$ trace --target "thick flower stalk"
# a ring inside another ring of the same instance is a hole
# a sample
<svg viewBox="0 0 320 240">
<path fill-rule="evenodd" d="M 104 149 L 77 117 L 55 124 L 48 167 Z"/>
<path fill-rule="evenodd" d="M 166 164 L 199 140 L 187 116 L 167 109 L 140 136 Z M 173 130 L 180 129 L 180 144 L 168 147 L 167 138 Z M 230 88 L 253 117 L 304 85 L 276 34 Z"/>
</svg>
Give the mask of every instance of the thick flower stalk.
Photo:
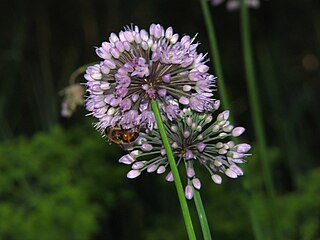
<svg viewBox="0 0 320 240">
<path fill-rule="evenodd" d="M 174 33 L 171 27 L 165 29 L 160 25 L 151 24 L 148 32 L 135 26 L 127 27 L 118 34 L 111 33 L 108 42 L 103 42 L 101 47 L 96 48 L 96 53 L 103 60 L 98 64 L 88 67 L 85 75 L 88 95 L 86 101 L 86 107 L 98 121 L 95 127 L 102 132 L 108 127 L 115 126 L 125 129 L 144 128 L 151 130 L 155 124 L 154 114 L 151 110 L 150 99 L 156 99 L 167 119 L 173 120 L 183 116 L 182 109 L 187 107 L 197 112 L 204 112 L 213 110 L 213 89 L 215 85 L 215 77 L 207 72 L 209 68 L 206 64 L 205 55 L 197 53 L 196 49 L 198 45 L 192 37 L 185 35 L 179 40 L 178 34 Z"/>
<path fill-rule="evenodd" d="M 250 145 L 245 143 L 237 144 L 230 140 L 231 137 L 239 137 L 244 131 L 244 127 L 235 127 L 228 122 L 229 111 L 225 111 L 217 115 L 215 122 L 211 114 L 203 113 L 195 113 L 189 108 L 183 109 L 183 118 L 177 121 L 164 121 L 165 126 L 168 137 L 177 165 L 181 163 L 185 165 L 188 182 L 185 188 L 185 195 L 187 199 L 192 199 L 194 194 L 194 188 L 198 190 L 201 188 L 201 181 L 197 178 L 195 169 L 200 165 L 204 167 L 209 173 L 213 181 L 219 185 L 222 181 L 221 175 L 226 175 L 231 178 L 236 178 L 244 174 L 238 164 L 244 163 L 250 149 Z M 145 170 L 150 173 L 153 172 L 160 174 L 164 173 L 169 163 L 158 130 L 155 129 L 147 134 L 142 134 L 131 151 L 119 159 L 119 163 L 131 164 L 132 168 L 127 175 L 128 179 L 137 177 Z M 166 181 L 175 181 L 170 170 L 166 177 Z M 214 109 L 218 109 L 220 102 L 215 100 Z"/>
<path fill-rule="evenodd" d="M 227 0 L 226 3 L 226 7 L 229 11 L 238 10 L 240 9 L 241 4 L 240 0 Z M 245 0 L 246 5 L 251 8 L 253 8 L 255 9 L 260 7 L 260 0 Z M 214 5 L 214 6 L 222 4 L 226 0 L 211 0 L 212 5 Z"/>
</svg>

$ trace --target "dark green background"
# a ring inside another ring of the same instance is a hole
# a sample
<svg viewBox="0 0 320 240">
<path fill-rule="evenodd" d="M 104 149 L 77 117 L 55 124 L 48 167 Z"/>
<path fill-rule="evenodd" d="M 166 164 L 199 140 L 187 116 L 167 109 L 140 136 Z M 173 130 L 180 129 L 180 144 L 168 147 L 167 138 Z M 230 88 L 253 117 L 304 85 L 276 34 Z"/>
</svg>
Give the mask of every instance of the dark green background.
<svg viewBox="0 0 320 240">
<path fill-rule="evenodd" d="M 67 85 L 69 76 L 77 67 L 98 60 L 93 47 L 106 40 L 111 32 L 119 32 L 126 24 L 134 23 L 146 29 L 152 23 L 159 23 L 166 27 L 171 26 L 180 34 L 198 35 L 200 53 L 210 51 L 205 27 L 199 1 L 166 1 L 162 0 L 118 1 L 47 1 L 5 0 L 1 3 L 0 74 L 0 240 L 103 239 L 187 239 L 174 186 L 165 182 L 164 177 L 145 174 L 134 180 L 128 180 L 125 176 L 130 167 L 117 164 L 118 157 L 123 154 L 117 146 L 108 145 L 91 126 L 92 119 L 85 117 L 86 111 L 80 108 L 72 118 L 66 120 L 60 116 L 61 96 L 57 93 Z M 268 154 L 277 191 L 277 225 L 284 239 L 320 239 L 320 168 L 319 164 L 320 144 L 320 87 L 320 2 L 315 0 L 293 1 L 286 0 L 278 1 L 262 1 L 260 10 L 251 10 L 252 38 L 256 71 L 263 116 L 268 139 Z M 272 221 L 262 182 L 260 161 L 255 158 L 253 147 L 253 156 L 249 158 L 244 178 L 248 178 L 254 192 L 249 194 L 242 188 L 241 178 L 236 181 L 225 178 L 221 186 L 215 185 L 207 174 L 200 174 L 204 186 L 201 191 L 214 239 L 254 239 L 247 208 L 253 203 L 266 239 L 272 239 Z M 243 139 L 255 145 L 254 137 L 244 75 L 238 12 L 228 12 L 222 5 L 211 9 L 216 29 L 227 87 L 236 123 L 248 129 Z M 195 218 L 194 223 L 200 239 L 200 230 L 196 218 L 194 206 L 191 200 L 190 207 Z M 210 59 L 210 66 L 214 65 L 214 59 Z"/>
</svg>

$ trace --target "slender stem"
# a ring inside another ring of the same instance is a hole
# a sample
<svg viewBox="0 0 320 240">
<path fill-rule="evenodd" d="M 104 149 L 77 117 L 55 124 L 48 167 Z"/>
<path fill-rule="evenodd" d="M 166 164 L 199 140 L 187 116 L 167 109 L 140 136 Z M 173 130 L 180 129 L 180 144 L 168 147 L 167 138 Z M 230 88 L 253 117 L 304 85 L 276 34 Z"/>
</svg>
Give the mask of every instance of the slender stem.
<svg viewBox="0 0 320 240">
<path fill-rule="evenodd" d="M 264 233 L 262 228 L 261 219 L 260 220 L 258 216 L 257 218 L 258 206 L 256 194 L 252 189 L 250 181 L 246 178 L 243 181 L 243 188 L 246 193 L 248 204 L 246 205 L 251 221 L 253 233 L 256 240 L 261 240 L 268 239 L 268 237 Z M 249 176 L 250 178 L 250 174 L 249 172 Z"/>
<path fill-rule="evenodd" d="M 204 240 L 212 240 L 212 239 L 209 226 L 208 223 L 205 212 L 202 202 L 201 195 L 200 197 L 200 193 L 198 190 L 194 189 L 194 200 L 198 214 L 199 219 L 203 235 Z"/>
<path fill-rule="evenodd" d="M 241 23 L 242 43 L 245 67 L 247 85 L 248 91 L 254 129 L 255 133 L 255 137 L 257 141 L 259 154 L 260 159 L 262 160 L 264 180 L 268 194 L 273 198 L 275 195 L 275 193 L 270 166 L 268 159 L 268 155 L 267 146 L 260 104 L 258 94 L 258 90 L 255 78 L 254 69 L 254 65 L 253 61 L 251 45 L 250 30 L 248 8 L 246 5 L 244 0 L 241 0 Z"/>
<path fill-rule="evenodd" d="M 179 174 L 175 160 L 172 151 L 168 138 L 165 131 L 164 124 L 163 124 L 158 105 L 156 101 L 155 100 L 151 100 L 151 104 L 160 133 L 166 152 L 169 162 L 172 174 L 173 174 L 175 184 L 183 215 L 188 235 L 189 239 L 190 240 L 196 240 L 196 236 L 194 230 L 190 214 L 184 192 Z"/>
<path fill-rule="evenodd" d="M 226 87 L 224 80 L 223 73 L 220 56 L 217 42 L 216 37 L 215 30 L 211 15 L 210 10 L 208 7 L 208 1 L 206 0 L 200 0 L 202 11 L 204 15 L 205 24 L 207 29 L 209 40 L 211 52 L 211 54 L 214 60 L 214 66 L 218 79 L 218 88 L 219 90 L 222 103 L 224 109 L 230 109 L 230 103 L 227 92 Z"/>
<path fill-rule="evenodd" d="M 211 53 L 214 59 L 215 67 L 218 79 L 218 86 L 222 102 L 223 109 L 230 109 L 230 102 L 227 94 L 226 87 L 224 80 L 220 57 L 219 50 L 216 37 L 214 25 L 210 11 L 208 5 L 207 0 L 200 0 L 201 5 L 207 30 L 210 43 Z M 248 209 L 251 222 L 251 226 L 252 226 L 255 239 L 262 240 L 260 239 L 265 239 L 263 234 L 261 234 L 262 230 L 261 224 L 257 215 L 253 212 L 254 210 L 251 205 L 253 202 L 251 195 L 255 195 L 251 188 L 248 180 L 244 179 L 242 183 L 244 189 L 246 189 L 248 193 L 247 195 L 248 201 Z M 229 118 L 232 123 L 233 116 L 231 114 Z M 238 140 L 232 139 L 236 142 Z"/>
<path fill-rule="evenodd" d="M 249 16 L 248 8 L 246 5 L 245 0 L 241 0 L 241 9 L 240 14 L 241 26 L 242 44 L 245 68 L 247 85 L 252 118 L 257 145 L 258 155 L 262 162 L 262 171 L 263 179 L 266 189 L 268 197 L 268 201 L 270 206 L 270 215 L 272 218 L 271 225 L 274 233 L 273 239 L 282 239 L 279 234 L 277 222 L 276 209 L 275 195 L 275 191 L 268 154 L 267 145 L 264 127 L 258 93 L 258 89 L 255 77 L 254 69 L 253 54 L 252 55 Z"/>
</svg>

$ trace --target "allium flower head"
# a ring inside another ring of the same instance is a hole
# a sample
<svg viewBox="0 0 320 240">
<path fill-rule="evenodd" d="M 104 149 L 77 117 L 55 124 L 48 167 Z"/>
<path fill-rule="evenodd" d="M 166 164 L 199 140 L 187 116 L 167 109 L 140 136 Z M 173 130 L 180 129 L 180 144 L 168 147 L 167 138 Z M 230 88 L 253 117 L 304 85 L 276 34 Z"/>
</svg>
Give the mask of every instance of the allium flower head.
<svg viewBox="0 0 320 240">
<path fill-rule="evenodd" d="M 227 0 L 226 5 L 227 9 L 231 11 L 236 10 L 240 8 L 241 0 Z M 260 0 L 244 0 L 246 1 L 246 5 L 251 8 L 259 8 L 260 6 Z M 214 5 L 219 5 L 226 1 L 224 0 L 211 0 L 211 3 Z"/>
<path fill-rule="evenodd" d="M 236 178 L 244 174 L 238 164 L 244 163 L 251 146 L 245 143 L 235 144 L 229 137 L 238 137 L 244 132 L 244 128 L 240 127 L 235 127 L 228 122 L 229 111 L 225 111 L 217 115 L 215 121 L 210 114 L 204 113 L 200 114 L 192 111 L 188 108 L 183 110 L 183 117 L 181 121 L 166 121 L 164 122 L 173 153 L 177 161 L 177 165 L 181 164 L 185 165 L 186 173 L 188 179 L 188 183 L 185 189 L 186 198 L 191 199 L 193 195 L 194 188 L 201 189 L 201 181 L 197 178 L 195 169 L 201 166 L 205 168 L 209 173 L 213 181 L 219 185 L 222 181 L 221 175 L 226 175 L 231 178 Z M 159 131 L 156 129 L 148 134 L 143 134 L 137 142 L 130 153 L 120 158 L 119 163 L 131 164 L 132 170 L 128 172 L 127 177 L 134 178 L 140 175 L 142 171 L 164 173 L 169 164 Z M 165 179 L 169 181 L 175 180 L 170 170 Z M 219 108 L 219 101 L 215 101 L 215 109 Z"/>
<path fill-rule="evenodd" d="M 118 126 L 124 129 L 129 129 L 141 126 L 151 129 L 155 126 L 154 116 L 151 110 L 150 99 L 157 99 L 161 108 L 166 114 L 168 119 L 172 120 L 182 116 L 182 108 L 187 107 L 198 112 L 212 111 L 213 105 L 213 89 L 215 82 L 215 77 L 207 72 L 209 68 L 206 64 L 205 55 L 197 53 L 196 49 L 198 45 L 192 37 L 185 35 L 179 40 L 178 34 L 173 33 L 172 27 L 165 29 L 159 24 L 151 24 L 149 31 L 140 29 L 136 26 L 127 27 L 117 34 L 111 33 L 108 42 L 103 42 L 101 47 L 96 48 L 96 53 L 103 60 L 98 64 L 88 67 L 85 75 L 88 95 L 86 102 L 86 107 L 98 121 L 96 127 L 103 132 L 108 126 Z"/>
</svg>

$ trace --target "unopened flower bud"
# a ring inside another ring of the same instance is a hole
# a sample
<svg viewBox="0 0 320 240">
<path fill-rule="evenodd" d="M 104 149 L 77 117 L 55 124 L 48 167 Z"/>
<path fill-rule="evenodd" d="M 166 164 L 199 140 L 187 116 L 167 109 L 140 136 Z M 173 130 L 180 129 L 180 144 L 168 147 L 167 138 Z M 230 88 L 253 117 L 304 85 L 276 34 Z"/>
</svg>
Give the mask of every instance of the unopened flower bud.
<svg viewBox="0 0 320 240">
<path fill-rule="evenodd" d="M 227 152 L 227 150 L 223 148 L 219 149 L 218 153 L 222 155 L 226 154 Z"/>
<path fill-rule="evenodd" d="M 127 173 L 127 178 L 132 179 L 137 177 L 142 173 L 138 170 L 132 170 Z"/>
<path fill-rule="evenodd" d="M 147 167 L 147 172 L 150 173 L 151 173 L 157 170 L 158 166 L 154 164 Z"/>
<path fill-rule="evenodd" d="M 229 152 L 228 155 L 233 158 L 237 159 L 242 158 L 245 156 L 244 153 L 234 152 Z"/>
<path fill-rule="evenodd" d="M 163 76 L 162 79 L 165 83 L 170 83 L 170 78 L 171 80 L 170 74 L 167 74 Z"/>
<path fill-rule="evenodd" d="M 227 120 L 229 118 L 230 112 L 229 110 L 224 110 L 226 111 L 222 112 L 223 116 L 223 120 Z"/>
<path fill-rule="evenodd" d="M 157 24 L 154 29 L 154 37 L 156 38 L 160 38 L 162 35 L 163 30 L 160 24 Z"/>
<path fill-rule="evenodd" d="M 244 143 L 243 144 L 239 144 L 235 146 L 236 151 L 240 153 L 244 153 L 248 152 L 251 148 L 252 147 L 248 144 Z"/>
<path fill-rule="evenodd" d="M 133 102 L 135 102 L 139 99 L 139 95 L 137 94 L 133 94 L 131 98 Z"/>
<path fill-rule="evenodd" d="M 148 152 L 152 150 L 153 149 L 152 145 L 147 143 L 143 143 L 140 148 L 141 148 L 142 151 L 144 151 Z"/>
<path fill-rule="evenodd" d="M 203 135 L 201 134 L 199 134 L 197 138 L 198 140 L 202 141 L 203 139 Z"/>
<path fill-rule="evenodd" d="M 219 109 L 220 105 L 220 100 L 216 100 L 214 103 L 214 108 L 215 110 Z"/>
<path fill-rule="evenodd" d="M 119 163 L 130 164 L 131 164 L 136 160 L 129 154 L 127 154 L 123 156 L 119 159 Z"/>
<path fill-rule="evenodd" d="M 161 149 L 160 152 L 161 156 L 165 156 L 166 154 L 166 153 L 165 149 Z"/>
<path fill-rule="evenodd" d="M 231 132 L 233 130 L 234 126 L 232 125 L 225 125 L 227 126 L 223 127 L 223 131 L 227 132 Z"/>
<path fill-rule="evenodd" d="M 139 161 L 140 162 L 136 162 L 132 165 L 132 169 L 137 170 L 138 169 L 142 169 L 140 168 L 144 167 L 145 164 L 143 162 Z"/>
<path fill-rule="evenodd" d="M 211 122 L 213 118 L 212 117 L 211 115 L 210 115 L 206 117 L 205 122 L 206 124 Z"/>
<path fill-rule="evenodd" d="M 174 181 L 174 178 L 172 172 L 171 171 L 167 174 L 166 179 L 167 181 L 172 182 Z"/>
<path fill-rule="evenodd" d="M 110 54 L 116 59 L 118 59 L 120 56 L 120 52 L 115 48 L 111 48 L 110 50 Z"/>
<path fill-rule="evenodd" d="M 165 33 L 165 35 L 167 39 L 171 39 L 173 34 L 173 29 L 174 28 L 171 27 L 167 28 L 167 29 Z"/>
<path fill-rule="evenodd" d="M 220 127 L 219 125 L 214 125 L 212 129 L 213 132 L 215 133 L 219 131 Z"/>
<path fill-rule="evenodd" d="M 193 168 L 192 167 L 188 167 L 187 170 L 187 174 L 188 178 L 191 178 L 195 176 L 195 172 Z"/>
<path fill-rule="evenodd" d="M 222 165 L 222 164 L 219 160 L 215 159 L 217 160 L 214 160 L 214 165 L 218 167 Z"/>
<path fill-rule="evenodd" d="M 228 148 L 233 148 L 235 144 L 234 143 L 233 141 L 230 141 L 226 144 L 230 147 Z"/>
<path fill-rule="evenodd" d="M 167 90 L 165 89 L 162 89 L 158 90 L 158 92 L 159 96 L 164 97 L 166 96 Z"/>
<path fill-rule="evenodd" d="M 188 117 L 186 121 L 187 125 L 190 126 L 192 125 L 192 118 L 190 117 Z"/>
<path fill-rule="evenodd" d="M 172 125 L 170 128 L 172 132 L 176 133 L 178 131 L 178 127 L 176 125 Z"/>
<path fill-rule="evenodd" d="M 201 152 L 203 152 L 206 146 L 206 144 L 205 144 L 201 142 L 202 143 L 197 144 L 197 149 Z"/>
<path fill-rule="evenodd" d="M 165 172 L 166 170 L 167 169 L 163 166 L 160 166 L 157 170 L 157 174 L 161 174 Z"/>
<path fill-rule="evenodd" d="M 221 184 L 222 180 L 221 176 L 217 175 L 218 174 L 213 174 L 211 177 L 213 181 L 217 184 Z"/>
<path fill-rule="evenodd" d="M 238 165 L 233 164 L 231 165 L 230 165 L 229 169 L 230 169 L 234 172 L 239 176 L 242 176 L 243 174 L 243 173 L 242 169 L 237 166 Z"/>
<path fill-rule="evenodd" d="M 189 85 L 184 85 L 183 87 L 183 91 L 188 92 L 193 88 Z"/>
<path fill-rule="evenodd" d="M 135 151 L 131 151 L 130 154 L 132 157 L 136 157 L 140 155 L 141 153 L 141 151 L 139 150 L 133 150 Z"/>
<path fill-rule="evenodd" d="M 107 115 L 111 116 L 115 113 L 116 109 L 112 107 L 108 109 L 110 110 L 107 111 Z"/>
<path fill-rule="evenodd" d="M 189 137 L 190 135 L 190 131 L 185 131 L 184 130 L 183 135 L 185 139 Z"/>
<path fill-rule="evenodd" d="M 201 183 L 199 179 L 198 178 L 194 178 L 193 180 L 192 178 L 192 183 L 194 187 L 198 190 L 200 190 L 201 186 Z"/>
<path fill-rule="evenodd" d="M 232 132 L 232 136 L 237 137 L 241 135 L 245 130 L 243 127 L 238 127 L 234 128 Z"/>
<path fill-rule="evenodd" d="M 223 114 L 224 113 L 220 113 L 217 117 L 217 121 L 222 121 L 224 119 Z"/>
<path fill-rule="evenodd" d="M 192 199 L 194 194 L 193 187 L 189 185 L 187 185 L 185 189 L 185 197 L 189 200 L 191 200 Z"/>
<path fill-rule="evenodd" d="M 225 171 L 225 173 L 226 175 L 231 178 L 237 178 L 238 176 L 234 171 L 229 168 Z"/>
<path fill-rule="evenodd" d="M 173 44 L 175 44 L 177 41 L 179 37 L 179 35 L 178 34 L 174 34 L 171 39 L 170 42 Z"/>
<path fill-rule="evenodd" d="M 227 136 L 228 136 L 228 134 L 223 132 L 219 134 L 219 137 L 224 138 Z"/>
<path fill-rule="evenodd" d="M 182 95 L 179 99 L 179 102 L 184 105 L 188 105 L 189 103 L 189 99 L 183 96 Z"/>
<path fill-rule="evenodd" d="M 216 148 L 221 149 L 219 148 L 223 148 L 223 143 L 222 142 L 218 142 L 217 144 L 216 142 Z"/>
<path fill-rule="evenodd" d="M 173 142 L 171 146 L 172 146 L 173 149 L 177 149 L 179 147 L 177 143 L 175 142 Z"/>
<path fill-rule="evenodd" d="M 190 160 L 190 159 L 194 158 L 194 156 L 191 150 L 187 150 L 185 155 L 186 159 L 186 160 Z"/>
</svg>

